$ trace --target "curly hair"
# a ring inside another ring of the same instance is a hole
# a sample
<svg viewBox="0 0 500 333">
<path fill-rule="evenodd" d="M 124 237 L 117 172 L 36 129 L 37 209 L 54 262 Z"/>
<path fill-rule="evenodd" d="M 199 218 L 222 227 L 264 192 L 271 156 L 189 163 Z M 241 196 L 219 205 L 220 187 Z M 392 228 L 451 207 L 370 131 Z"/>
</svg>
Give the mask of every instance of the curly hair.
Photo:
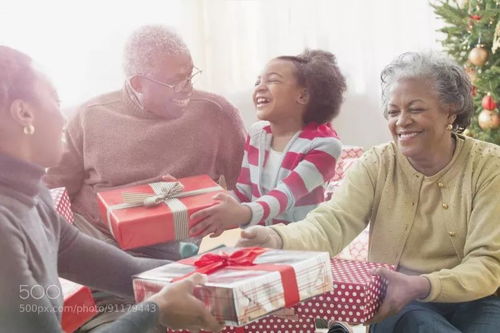
<svg viewBox="0 0 500 333">
<path fill-rule="evenodd" d="M 183 54 L 190 54 L 186 45 L 182 39 L 174 30 L 167 26 L 166 25 L 146 25 L 139 28 L 132 33 L 127 42 L 124 51 L 123 67 L 125 73 L 128 77 L 139 74 L 150 74 L 154 71 L 160 56 L 167 56 Z"/>
<path fill-rule="evenodd" d="M 14 100 L 19 99 L 32 100 L 34 97 L 34 83 L 36 79 L 36 74 L 32 65 L 32 58 L 21 52 L 6 46 L 0 45 L 0 111 L 7 109 Z"/>
<path fill-rule="evenodd" d="M 456 118 L 453 124 L 453 130 L 459 133 L 463 132 L 470 124 L 471 118 L 474 112 L 472 94 L 472 86 L 468 77 L 464 69 L 448 57 L 438 53 L 432 52 L 409 52 L 401 55 L 384 68 L 381 74 L 382 100 L 384 110 L 384 114 L 387 118 L 387 108 L 390 90 L 394 83 L 401 79 L 408 78 L 418 78 L 431 79 L 433 83 L 439 99 L 442 104 L 451 106 Z"/>
<path fill-rule="evenodd" d="M 316 122 L 320 124 L 329 122 L 338 115 L 343 99 L 343 95 L 347 88 L 345 79 L 337 65 L 336 58 L 332 53 L 322 50 L 312 50 L 306 49 L 304 52 L 296 56 L 280 56 L 275 59 L 291 61 L 295 66 L 298 83 L 306 88 L 309 94 L 310 98 L 305 111 L 303 120 L 305 124 L 312 122 Z"/>
</svg>

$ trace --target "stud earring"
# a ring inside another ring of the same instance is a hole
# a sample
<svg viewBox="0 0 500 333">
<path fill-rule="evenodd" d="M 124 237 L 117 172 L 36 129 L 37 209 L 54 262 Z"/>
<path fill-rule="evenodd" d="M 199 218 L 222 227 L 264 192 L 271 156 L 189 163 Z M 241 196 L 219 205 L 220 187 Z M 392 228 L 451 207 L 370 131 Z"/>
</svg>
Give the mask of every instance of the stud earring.
<svg viewBox="0 0 500 333">
<path fill-rule="evenodd" d="M 25 126 L 23 129 L 24 134 L 27 135 L 33 135 L 35 132 L 35 128 L 34 126 L 30 124 L 30 125 Z"/>
<path fill-rule="evenodd" d="M 453 125 L 452 124 L 448 124 L 446 127 L 447 130 L 451 131 L 453 129 Z"/>
</svg>

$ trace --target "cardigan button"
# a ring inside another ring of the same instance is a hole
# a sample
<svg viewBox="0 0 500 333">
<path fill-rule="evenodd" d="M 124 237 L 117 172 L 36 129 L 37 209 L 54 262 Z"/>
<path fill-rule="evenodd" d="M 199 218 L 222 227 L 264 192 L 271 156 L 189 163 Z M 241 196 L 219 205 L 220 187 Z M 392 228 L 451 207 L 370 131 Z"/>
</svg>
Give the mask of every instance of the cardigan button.
<svg viewBox="0 0 500 333">
<path fill-rule="evenodd" d="M 440 182 L 437 184 L 439 188 L 443 188 L 444 186 L 444 184 Z"/>
<path fill-rule="evenodd" d="M 449 232 L 448 233 L 450 237 L 455 237 L 456 233 L 456 232 L 451 231 Z"/>
<path fill-rule="evenodd" d="M 445 203 L 443 203 L 442 206 L 444 209 L 448 209 L 449 206 Z"/>
</svg>

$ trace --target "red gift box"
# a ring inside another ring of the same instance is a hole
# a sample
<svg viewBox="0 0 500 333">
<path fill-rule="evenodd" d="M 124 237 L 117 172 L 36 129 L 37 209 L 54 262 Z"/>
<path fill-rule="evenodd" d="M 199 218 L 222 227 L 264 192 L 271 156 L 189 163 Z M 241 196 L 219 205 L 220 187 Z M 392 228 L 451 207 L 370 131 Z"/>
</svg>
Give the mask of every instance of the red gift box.
<svg viewBox="0 0 500 333">
<path fill-rule="evenodd" d="M 113 236 L 122 249 L 130 249 L 172 241 L 187 239 L 190 226 L 194 225 L 197 221 L 190 221 L 189 216 L 197 211 L 211 206 L 217 203 L 211 198 L 219 192 L 224 192 L 223 188 L 218 185 L 207 174 L 179 179 L 177 183 L 160 182 L 107 191 L 98 193 L 99 206 L 103 220 L 107 222 Z M 174 194 L 168 192 L 174 187 Z M 170 193 L 174 196 L 169 198 Z M 154 203 L 157 205 L 147 206 Z M 178 187 L 179 182 L 182 186 Z"/>
<path fill-rule="evenodd" d="M 234 327 L 228 326 L 223 329 L 221 333 L 312 333 L 316 331 L 315 318 L 307 317 L 301 317 L 296 320 L 288 320 L 279 318 L 272 316 L 268 316 L 241 327 Z M 183 330 L 176 330 L 168 329 L 167 332 L 188 333 L 191 331 Z M 202 330 L 201 332 L 205 333 L 207 332 Z"/>
<path fill-rule="evenodd" d="M 133 284 L 136 301 L 140 302 L 159 291 L 165 286 L 185 277 L 195 271 L 208 274 L 208 281 L 202 286 L 194 289 L 194 295 L 202 301 L 217 319 L 225 321 L 227 325 L 242 326 L 284 307 L 323 293 L 332 289 L 332 280 L 329 255 L 325 252 L 286 251 L 282 250 L 255 248 L 222 248 L 198 257 L 185 259 L 175 263 L 171 263 L 134 276 Z"/>
<path fill-rule="evenodd" d="M 357 160 L 363 153 L 363 148 L 355 146 L 344 146 L 342 149 L 341 154 L 336 164 L 335 169 L 335 174 L 330 180 L 327 186 L 325 193 L 325 200 L 330 200 L 336 190 L 339 186 L 347 171 Z"/>
<path fill-rule="evenodd" d="M 322 318 L 328 320 L 342 321 L 354 325 L 363 323 L 373 318 L 383 300 L 387 286 L 386 281 L 379 276 L 371 275 L 370 271 L 375 268 L 382 267 L 393 270 L 396 268 L 392 265 L 340 259 L 332 259 L 332 265 L 334 285 L 333 291 L 324 294 L 310 299 L 295 306 L 298 315 L 307 317 Z"/>
<path fill-rule="evenodd" d="M 353 260 L 362 261 L 367 261 L 368 256 L 369 240 L 369 227 L 367 227 L 348 245 L 336 256 L 336 258 Z"/>
<path fill-rule="evenodd" d="M 61 321 L 62 328 L 66 333 L 73 332 L 97 314 L 97 309 L 90 289 L 89 288 L 67 280 L 60 278 L 61 287 L 64 299 L 64 304 Z"/>
<path fill-rule="evenodd" d="M 359 157 L 361 157 L 363 153 L 363 148 L 356 146 L 343 146 L 340 157 L 336 164 L 335 170 L 335 174 L 331 180 L 333 182 L 340 181 L 344 177 L 345 173 Z"/>
<path fill-rule="evenodd" d="M 54 202 L 57 213 L 63 217 L 64 217 L 67 222 L 72 223 L 74 222 L 74 217 L 73 213 L 71 209 L 71 203 L 69 197 L 65 188 L 63 187 L 58 188 L 50 189 L 50 193 Z"/>
</svg>

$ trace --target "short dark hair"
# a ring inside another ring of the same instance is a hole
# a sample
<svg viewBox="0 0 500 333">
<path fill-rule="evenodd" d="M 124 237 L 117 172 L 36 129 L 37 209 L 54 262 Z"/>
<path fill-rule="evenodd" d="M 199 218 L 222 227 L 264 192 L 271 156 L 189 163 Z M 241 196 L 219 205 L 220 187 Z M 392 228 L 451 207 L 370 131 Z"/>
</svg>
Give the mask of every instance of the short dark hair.
<svg viewBox="0 0 500 333">
<path fill-rule="evenodd" d="M 332 53 L 322 50 L 312 50 L 306 49 L 304 52 L 296 56 L 281 56 L 275 59 L 291 61 L 296 66 L 296 74 L 299 84 L 305 87 L 308 91 L 310 98 L 306 108 L 303 120 L 305 124 L 312 122 L 316 122 L 320 124 L 329 122 L 338 115 L 343 99 L 343 95 L 346 90 L 346 84 L 345 79 L 337 65 L 336 58 Z"/>
<path fill-rule="evenodd" d="M 454 60 L 443 54 L 435 52 L 407 52 L 394 59 L 391 63 L 384 68 L 381 74 L 382 100 L 384 108 L 384 115 L 387 116 L 387 107 L 390 89 L 394 83 L 401 79 L 408 78 L 418 78 L 431 79 L 434 85 L 434 88 L 438 95 L 440 103 L 452 106 L 456 118 L 453 124 L 453 130 L 459 133 L 463 132 L 470 124 L 474 112 L 472 92 L 472 85 L 463 67 L 457 64 Z"/>
<path fill-rule="evenodd" d="M 0 111 L 2 111 L 10 106 L 11 103 L 16 99 L 21 99 L 32 100 L 34 95 L 34 84 L 36 75 L 32 66 L 32 58 L 21 52 L 6 46 L 0 45 Z"/>
</svg>

